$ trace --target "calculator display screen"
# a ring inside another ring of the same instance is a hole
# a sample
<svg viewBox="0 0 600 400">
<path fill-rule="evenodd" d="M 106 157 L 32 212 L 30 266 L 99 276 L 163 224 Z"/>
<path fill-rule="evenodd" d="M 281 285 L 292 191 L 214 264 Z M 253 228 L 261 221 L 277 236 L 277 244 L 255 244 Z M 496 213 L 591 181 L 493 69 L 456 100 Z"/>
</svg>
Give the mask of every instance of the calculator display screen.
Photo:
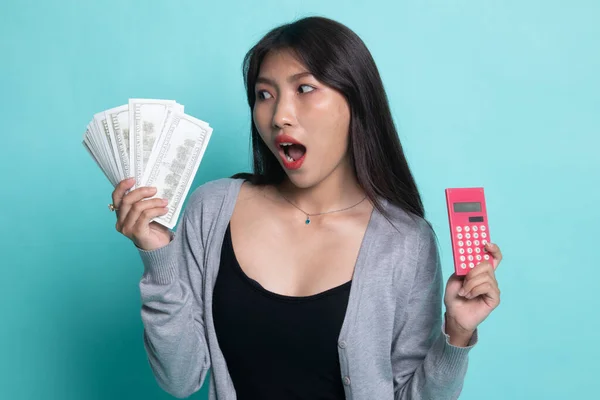
<svg viewBox="0 0 600 400">
<path fill-rule="evenodd" d="M 459 203 L 454 203 L 454 211 L 457 212 L 481 212 L 481 203 L 479 202 L 457 202 Z"/>
</svg>

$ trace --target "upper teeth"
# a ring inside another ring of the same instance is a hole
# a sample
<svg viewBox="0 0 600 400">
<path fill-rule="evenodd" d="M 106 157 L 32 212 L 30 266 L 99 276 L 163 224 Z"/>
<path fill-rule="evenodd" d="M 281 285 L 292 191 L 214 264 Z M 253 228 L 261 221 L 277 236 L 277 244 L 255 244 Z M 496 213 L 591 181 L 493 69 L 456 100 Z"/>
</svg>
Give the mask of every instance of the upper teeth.
<svg viewBox="0 0 600 400">
<path fill-rule="evenodd" d="M 282 143 L 279 145 L 284 146 L 290 146 L 293 144 L 291 143 Z"/>
</svg>

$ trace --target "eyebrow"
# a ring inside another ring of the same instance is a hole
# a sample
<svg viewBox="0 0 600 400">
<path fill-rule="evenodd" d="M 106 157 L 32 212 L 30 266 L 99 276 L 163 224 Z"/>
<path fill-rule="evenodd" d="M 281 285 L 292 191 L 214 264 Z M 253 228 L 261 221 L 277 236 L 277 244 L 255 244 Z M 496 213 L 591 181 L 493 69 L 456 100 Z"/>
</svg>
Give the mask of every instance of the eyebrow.
<svg viewBox="0 0 600 400">
<path fill-rule="evenodd" d="M 290 82 L 290 83 L 307 76 L 312 76 L 312 73 L 311 73 L 307 71 L 299 73 L 289 76 L 286 81 Z M 256 81 L 256 84 L 263 83 L 268 84 L 272 86 L 277 86 L 275 82 L 275 81 L 272 80 L 268 78 L 261 76 L 259 76 Z"/>
</svg>

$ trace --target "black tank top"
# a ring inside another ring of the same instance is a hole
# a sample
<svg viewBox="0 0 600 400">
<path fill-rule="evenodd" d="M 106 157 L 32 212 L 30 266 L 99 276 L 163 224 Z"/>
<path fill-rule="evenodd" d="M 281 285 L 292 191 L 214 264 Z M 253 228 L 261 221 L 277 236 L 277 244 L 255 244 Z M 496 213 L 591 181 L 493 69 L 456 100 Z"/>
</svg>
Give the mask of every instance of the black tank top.
<svg viewBox="0 0 600 400">
<path fill-rule="evenodd" d="M 338 336 L 345 316 L 351 281 L 316 295 L 301 297 L 279 295 L 265 289 L 257 282 L 248 277 L 237 262 L 232 245 L 230 228 L 228 225 L 222 248 L 221 263 L 214 289 L 213 304 L 213 317 L 219 345 L 224 355 L 239 400 L 281 400 L 285 399 L 304 400 L 345 400 L 337 348 Z"/>
</svg>

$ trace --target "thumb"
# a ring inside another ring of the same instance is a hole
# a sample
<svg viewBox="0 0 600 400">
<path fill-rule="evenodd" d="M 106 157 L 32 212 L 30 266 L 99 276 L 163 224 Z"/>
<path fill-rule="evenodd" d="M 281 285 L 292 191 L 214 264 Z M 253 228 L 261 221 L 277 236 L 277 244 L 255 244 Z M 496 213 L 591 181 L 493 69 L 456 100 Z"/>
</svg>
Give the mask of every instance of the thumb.
<svg viewBox="0 0 600 400">
<path fill-rule="evenodd" d="M 456 273 L 453 273 L 449 278 L 447 282 L 446 288 L 446 292 L 449 294 L 457 295 L 459 291 L 462 287 L 463 286 L 464 278 L 461 276 L 456 275 Z"/>
</svg>

